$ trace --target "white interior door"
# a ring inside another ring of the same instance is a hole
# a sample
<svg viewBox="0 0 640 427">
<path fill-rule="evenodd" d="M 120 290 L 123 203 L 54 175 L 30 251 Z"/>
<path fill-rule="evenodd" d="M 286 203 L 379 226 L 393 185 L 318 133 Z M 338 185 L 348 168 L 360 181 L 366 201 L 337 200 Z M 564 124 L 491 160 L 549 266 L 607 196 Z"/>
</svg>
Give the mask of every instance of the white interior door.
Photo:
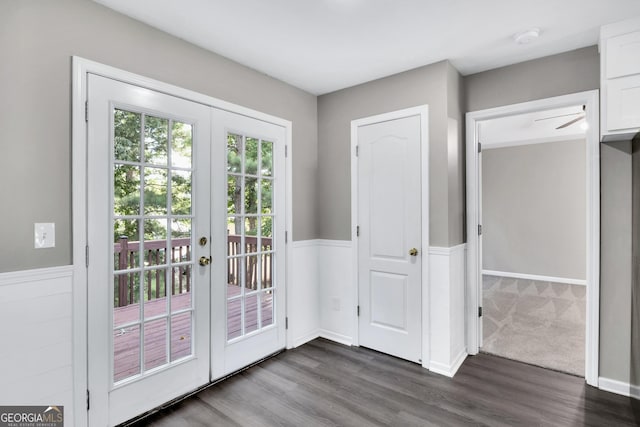
<svg viewBox="0 0 640 427">
<path fill-rule="evenodd" d="M 212 302 L 212 379 L 216 379 L 242 368 L 284 348 L 286 343 L 285 308 L 285 179 L 286 132 L 284 127 L 245 116 L 221 110 L 213 110 L 213 141 L 212 172 L 213 192 L 226 194 L 226 203 L 213 205 L 212 228 L 214 244 Z"/>
<path fill-rule="evenodd" d="M 419 363 L 421 356 L 421 275 L 423 258 L 421 218 L 421 120 L 418 114 L 407 117 L 359 126 L 357 130 L 358 158 L 358 214 L 359 236 L 358 240 L 359 314 L 359 344 L 364 346 Z"/>
<path fill-rule="evenodd" d="M 90 425 L 115 425 L 196 388 L 209 381 L 210 351 L 209 326 L 210 268 L 198 264 L 199 257 L 210 258 L 210 245 L 200 238 L 210 236 L 210 197 L 224 201 L 224 194 L 211 193 L 209 173 L 211 130 L 211 108 L 199 104 L 95 75 L 88 75 L 88 185 L 87 203 L 88 225 L 88 384 L 91 394 Z"/>
</svg>

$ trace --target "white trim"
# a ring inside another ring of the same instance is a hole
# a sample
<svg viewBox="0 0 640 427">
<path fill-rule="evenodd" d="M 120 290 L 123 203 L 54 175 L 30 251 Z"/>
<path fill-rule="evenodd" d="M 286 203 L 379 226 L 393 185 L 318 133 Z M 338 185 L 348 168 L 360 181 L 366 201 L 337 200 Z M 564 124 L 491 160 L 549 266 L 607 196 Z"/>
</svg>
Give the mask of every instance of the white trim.
<svg viewBox="0 0 640 427">
<path fill-rule="evenodd" d="M 288 349 L 295 348 L 307 343 L 321 336 L 321 329 L 317 329 L 313 331 L 298 338 L 293 341 L 293 345 L 290 347 L 288 347 Z"/>
<path fill-rule="evenodd" d="M 428 130 L 429 106 L 425 104 L 409 108 L 358 119 L 351 121 L 351 226 L 352 260 L 353 270 L 352 274 L 354 286 L 354 302 L 357 307 L 359 299 L 358 295 L 359 291 L 358 280 L 358 252 L 359 248 L 357 232 L 358 214 L 358 158 L 356 154 L 358 139 L 358 126 L 393 120 L 416 115 L 420 115 L 421 133 L 421 229 L 421 248 L 429 248 L 429 150 L 430 146 Z M 429 315 L 428 310 L 430 298 L 429 266 L 428 257 L 423 256 L 421 277 L 422 283 L 422 355 L 423 367 L 427 368 L 430 352 L 429 340 L 430 330 Z M 356 307 L 353 307 L 352 321 L 353 327 L 353 334 L 352 345 L 359 346 L 359 325 Z"/>
<path fill-rule="evenodd" d="M 319 337 L 323 338 L 345 345 L 350 346 L 354 345 L 352 337 L 347 336 L 336 333 L 328 330 L 320 329 L 319 332 Z"/>
<path fill-rule="evenodd" d="M 71 277 L 73 274 L 73 266 L 69 265 L 70 266 L 63 266 L 42 268 L 20 271 L 0 273 L 0 287 L 38 281 L 46 281 L 61 278 Z"/>
<path fill-rule="evenodd" d="M 603 377 L 600 377 L 598 383 L 599 381 L 599 389 L 605 391 L 614 393 L 628 397 L 631 397 L 636 399 L 640 399 L 640 386 L 634 385 L 616 380 L 611 379 Z"/>
<path fill-rule="evenodd" d="M 585 135 L 587 147 L 587 180 L 586 184 L 587 194 L 587 270 L 586 274 L 587 288 L 587 311 L 585 357 L 585 377 L 587 384 L 598 386 L 599 340 L 600 239 L 600 178 L 599 113 L 598 90 L 593 90 L 573 94 L 466 113 L 467 169 L 467 232 L 468 246 L 467 269 L 467 348 L 468 354 L 477 354 L 479 347 L 479 333 L 480 323 L 477 316 L 477 307 L 479 306 L 481 265 L 479 239 L 477 232 L 480 214 L 478 207 L 479 182 L 478 125 L 480 121 L 554 108 L 576 105 L 586 105 L 586 118 L 590 126 Z"/>
<path fill-rule="evenodd" d="M 285 215 L 285 227 L 287 231 L 288 240 L 285 244 L 285 304 L 285 317 L 290 317 L 291 309 L 293 302 L 292 298 L 294 283 L 293 262 L 290 262 L 293 258 L 293 196 L 292 198 L 293 188 L 292 184 L 293 178 L 293 167 L 292 163 L 293 155 L 292 123 L 286 120 L 287 124 L 285 127 L 286 137 L 285 176 L 285 202 L 286 206 Z M 294 342 L 293 328 L 289 327 L 286 331 L 285 347 L 290 349 L 289 344 Z"/>
<path fill-rule="evenodd" d="M 88 385 L 87 370 L 87 285 L 88 281 L 85 254 L 87 243 L 87 149 L 87 128 L 85 120 L 85 103 L 87 99 L 87 75 L 90 73 L 188 100 L 219 109 L 243 115 L 284 127 L 286 132 L 288 151 L 286 159 L 286 225 L 289 241 L 285 249 L 285 256 L 290 260 L 293 237 L 292 216 L 292 161 L 293 155 L 292 122 L 272 115 L 237 105 L 203 94 L 79 57 L 73 55 L 72 60 L 72 186 L 73 282 L 73 338 L 74 424 L 80 426 L 88 425 L 86 406 L 86 390 Z M 287 305 L 290 301 L 287 288 L 292 275 L 292 266 L 287 262 L 285 282 Z M 291 338 L 291 328 L 287 332 L 287 343 Z"/>
<path fill-rule="evenodd" d="M 460 251 L 464 251 L 466 248 L 466 242 L 458 245 L 450 247 L 441 247 L 433 246 L 429 247 L 429 255 L 437 255 L 450 256 L 455 253 Z"/>
<path fill-rule="evenodd" d="M 437 362 L 431 362 L 428 369 L 432 372 L 449 377 L 453 377 L 456 373 L 468 355 L 466 351 L 462 350 L 454 359 L 452 363 L 449 365 Z"/>
<path fill-rule="evenodd" d="M 552 137 L 548 137 L 524 140 L 510 141 L 504 141 L 492 143 L 490 142 L 482 142 L 482 149 L 485 150 L 520 146 L 541 144 L 550 143 L 555 143 L 568 142 L 585 139 L 585 134 L 576 134 L 574 135 L 568 135 Z"/>
<path fill-rule="evenodd" d="M 485 270 L 483 269 L 481 274 L 486 275 L 502 277 L 506 277 L 529 280 L 542 281 L 575 285 L 586 286 L 588 281 L 581 279 L 566 278 L 547 276 L 530 274 L 509 272 L 498 271 L 492 270 Z"/>
<path fill-rule="evenodd" d="M 322 239 L 318 239 L 316 240 L 315 241 L 317 246 L 332 247 L 347 248 L 351 248 L 352 246 L 352 242 L 348 240 L 334 240 Z"/>
</svg>

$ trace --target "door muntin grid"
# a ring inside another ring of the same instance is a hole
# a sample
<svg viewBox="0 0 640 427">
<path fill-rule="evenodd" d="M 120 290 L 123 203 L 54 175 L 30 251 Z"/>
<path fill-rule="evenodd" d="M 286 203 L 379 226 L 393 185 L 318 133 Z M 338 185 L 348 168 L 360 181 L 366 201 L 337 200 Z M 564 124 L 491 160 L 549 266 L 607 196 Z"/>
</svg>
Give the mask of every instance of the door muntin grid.
<svg viewBox="0 0 640 427">
<path fill-rule="evenodd" d="M 113 254 L 112 273 L 113 281 L 112 306 L 112 383 L 117 385 L 131 381 L 193 357 L 193 331 L 194 311 L 193 296 L 194 260 L 192 256 L 194 211 L 192 207 L 193 197 L 193 125 L 173 118 L 114 106 L 112 117 L 112 143 L 111 206 Z"/>
<path fill-rule="evenodd" d="M 274 142 L 267 140 L 238 133 L 227 132 L 227 285 L 226 289 L 227 305 L 227 341 L 233 341 L 274 325 L 276 281 L 274 267 L 277 254 L 273 237 L 275 232 L 274 189 Z"/>
</svg>

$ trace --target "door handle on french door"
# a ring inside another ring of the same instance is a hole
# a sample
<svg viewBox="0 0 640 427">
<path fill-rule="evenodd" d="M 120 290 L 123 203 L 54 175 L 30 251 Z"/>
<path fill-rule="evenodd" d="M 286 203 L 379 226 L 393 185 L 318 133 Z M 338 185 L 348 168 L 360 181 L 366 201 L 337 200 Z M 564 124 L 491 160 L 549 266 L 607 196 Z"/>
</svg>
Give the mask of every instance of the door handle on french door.
<svg viewBox="0 0 640 427">
<path fill-rule="evenodd" d="M 417 256 L 418 254 L 418 249 L 416 248 L 411 248 L 409 251 L 409 255 L 412 256 Z"/>
<path fill-rule="evenodd" d="M 209 265 L 212 259 L 213 258 L 209 257 L 201 256 L 199 260 L 199 264 L 202 266 L 206 266 Z"/>
</svg>

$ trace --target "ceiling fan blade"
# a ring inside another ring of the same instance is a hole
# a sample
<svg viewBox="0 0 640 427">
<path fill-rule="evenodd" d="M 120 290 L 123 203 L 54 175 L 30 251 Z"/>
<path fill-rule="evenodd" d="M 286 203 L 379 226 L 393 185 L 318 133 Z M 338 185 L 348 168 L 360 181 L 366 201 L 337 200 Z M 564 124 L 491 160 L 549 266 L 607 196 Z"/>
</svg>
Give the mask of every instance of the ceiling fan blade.
<svg viewBox="0 0 640 427">
<path fill-rule="evenodd" d="M 575 113 L 571 113 L 553 116 L 536 119 L 534 121 L 536 122 L 541 121 L 558 118 L 572 116 L 582 114 L 582 112 L 577 112 Z"/>
<path fill-rule="evenodd" d="M 557 127 L 556 126 L 556 130 L 562 129 L 567 127 L 585 118 L 584 114 L 583 116 L 573 119 L 564 124 Z"/>
</svg>

